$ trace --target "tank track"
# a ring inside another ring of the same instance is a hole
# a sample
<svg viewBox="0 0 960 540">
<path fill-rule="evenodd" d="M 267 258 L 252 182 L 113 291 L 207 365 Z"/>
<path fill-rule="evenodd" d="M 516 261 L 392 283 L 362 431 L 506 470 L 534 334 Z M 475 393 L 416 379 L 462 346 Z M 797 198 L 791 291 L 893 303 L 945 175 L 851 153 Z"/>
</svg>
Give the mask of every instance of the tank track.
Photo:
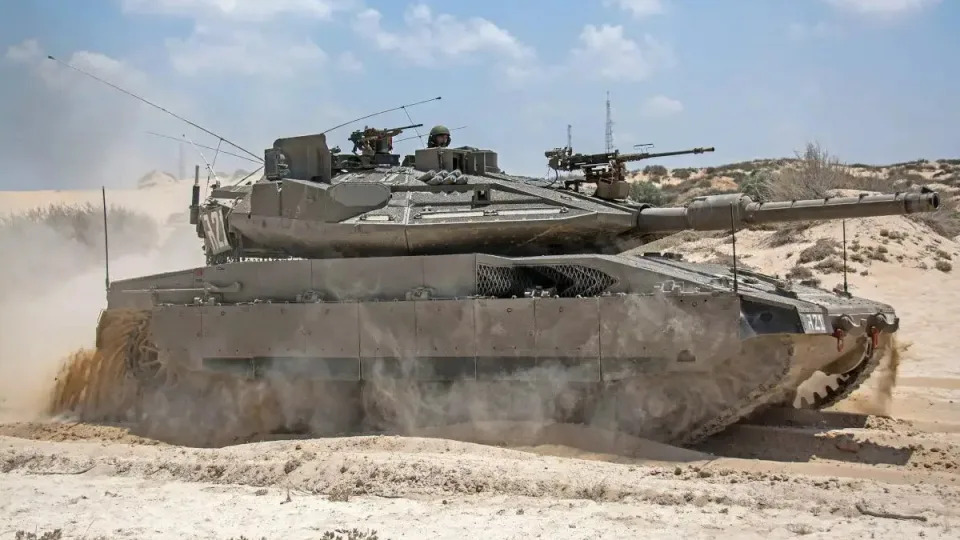
<svg viewBox="0 0 960 540">
<path fill-rule="evenodd" d="M 791 363 L 788 358 L 781 366 L 780 370 L 759 387 L 710 420 L 673 439 L 672 444 L 680 446 L 692 446 L 759 412 L 764 408 L 771 407 L 783 402 L 784 396 L 793 394 L 790 382 Z M 855 369 L 847 373 L 848 377 L 839 388 L 818 400 L 814 407 L 818 409 L 827 407 L 844 399 L 866 381 L 879 364 L 882 354 L 877 354 L 877 348 L 869 347 L 863 360 Z"/>
<path fill-rule="evenodd" d="M 783 405 L 785 399 L 795 391 L 798 377 L 794 368 L 805 363 L 802 358 L 798 360 L 793 344 L 788 340 L 763 343 L 759 349 L 737 355 L 711 373 L 691 376 L 678 374 L 671 380 L 658 376 L 642 377 L 617 388 L 604 391 L 607 396 L 619 396 L 629 404 L 623 409 L 618 409 L 613 426 L 616 430 L 681 446 L 694 445 L 771 406 Z M 150 344 L 147 320 L 139 317 L 127 331 L 124 355 L 127 374 L 149 387 L 158 388 L 171 381 L 164 369 L 159 369 L 156 351 Z M 864 382 L 879 364 L 880 356 L 873 347 L 869 347 L 863 360 L 850 372 L 841 387 L 819 399 L 815 406 L 819 408 L 826 407 L 845 398 Z M 665 403 L 674 405 L 672 411 L 657 410 Z M 744 386 L 752 388 L 741 396 L 739 389 Z"/>
<path fill-rule="evenodd" d="M 870 351 L 864 360 L 853 370 L 847 373 L 839 375 L 839 382 L 836 388 L 827 387 L 814 394 L 813 402 L 807 407 L 801 408 L 823 409 L 831 406 L 845 399 L 860 387 L 872 374 L 879 365 L 883 354 L 876 354 L 876 350 L 871 347 Z"/>
<path fill-rule="evenodd" d="M 711 436 L 721 432 L 765 407 L 771 405 L 782 398 L 785 384 L 788 381 L 791 367 L 788 361 L 777 374 L 769 379 L 763 384 L 708 421 L 691 429 L 682 435 L 675 438 L 669 443 L 678 446 L 692 446 Z"/>
</svg>

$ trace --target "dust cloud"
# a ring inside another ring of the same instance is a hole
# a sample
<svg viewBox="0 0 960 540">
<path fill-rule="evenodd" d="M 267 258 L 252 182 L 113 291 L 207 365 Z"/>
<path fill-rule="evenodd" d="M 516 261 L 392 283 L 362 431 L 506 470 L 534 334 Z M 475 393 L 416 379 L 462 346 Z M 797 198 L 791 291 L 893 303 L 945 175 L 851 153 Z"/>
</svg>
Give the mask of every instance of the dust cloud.
<svg viewBox="0 0 960 540">
<path fill-rule="evenodd" d="M 106 304 L 102 207 L 87 206 L 50 206 L 0 218 L 0 252 L 6 256 L 0 270 L 0 421 L 29 420 L 43 418 L 49 390 L 63 361 L 78 350 L 93 347 L 98 316 Z M 202 255 L 192 232 L 163 227 L 147 216 L 121 208 L 111 207 L 108 216 L 111 280 L 202 264 Z"/>
<path fill-rule="evenodd" d="M 869 385 L 865 385 L 863 392 L 851 396 L 844 408 L 847 411 L 878 416 L 889 416 L 892 408 L 894 391 L 897 384 L 898 373 L 901 365 L 904 353 L 911 347 L 912 343 L 900 341 L 893 335 L 885 353 L 870 379 Z"/>
</svg>

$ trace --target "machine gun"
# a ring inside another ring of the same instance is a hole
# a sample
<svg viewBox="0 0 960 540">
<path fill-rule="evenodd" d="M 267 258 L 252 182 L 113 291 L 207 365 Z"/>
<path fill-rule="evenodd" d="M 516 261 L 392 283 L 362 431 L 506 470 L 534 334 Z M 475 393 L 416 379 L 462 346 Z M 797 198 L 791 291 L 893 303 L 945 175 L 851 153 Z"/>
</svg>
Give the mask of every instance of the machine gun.
<svg viewBox="0 0 960 540">
<path fill-rule="evenodd" d="M 571 146 L 546 151 L 544 156 L 548 158 L 548 164 L 557 174 L 561 170 L 568 171 L 583 170 L 585 177 L 564 180 L 564 188 L 568 190 L 572 184 L 574 191 L 579 192 L 580 183 L 595 183 L 597 187 L 594 195 L 599 198 L 613 200 L 626 198 L 630 190 L 625 178 L 625 163 L 629 162 L 668 156 L 713 152 L 715 147 L 701 147 L 685 150 L 655 153 L 641 152 L 621 154 L 617 151 L 592 154 L 574 154 Z"/>
<path fill-rule="evenodd" d="M 393 137 L 403 132 L 404 130 L 423 126 L 422 123 L 393 128 L 381 129 L 366 127 L 362 130 L 356 130 L 351 133 L 349 139 L 353 144 L 352 151 L 355 155 L 359 149 L 362 155 L 370 156 L 376 154 L 389 154 L 393 148 Z"/>
</svg>

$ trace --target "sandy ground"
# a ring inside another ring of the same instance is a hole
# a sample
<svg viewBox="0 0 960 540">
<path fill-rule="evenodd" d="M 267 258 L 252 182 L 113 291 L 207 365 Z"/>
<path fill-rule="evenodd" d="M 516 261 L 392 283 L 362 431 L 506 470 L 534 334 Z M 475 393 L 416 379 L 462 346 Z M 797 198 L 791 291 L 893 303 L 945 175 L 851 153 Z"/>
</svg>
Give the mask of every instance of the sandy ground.
<svg viewBox="0 0 960 540">
<path fill-rule="evenodd" d="M 945 249 L 960 261 L 960 246 L 943 238 L 936 241 L 921 226 L 902 218 L 873 218 L 848 222 L 848 236 L 866 245 L 880 245 L 880 229 L 906 232 L 907 240 L 888 243 L 891 261 L 860 264 L 850 278 L 853 293 L 891 303 L 902 317 L 900 338 L 908 342 L 886 417 L 863 414 L 877 411 L 878 376 L 829 413 L 775 412 L 736 426 L 692 449 L 681 449 L 577 426 L 553 426 L 531 431 L 528 426 L 493 426 L 508 434 L 497 440 L 481 435 L 498 429 L 447 428 L 421 432 L 419 437 L 373 436 L 262 441 L 214 449 L 187 448 L 139 437 L 124 427 L 48 422 L 15 422 L 0 425 L 0 538 L 14 538 L 17 530 L 39 533 L 60 528 L 68 538 L 322 538 L 325 532 L 340 529 L 376 530 L 378 538 L 692 538 L 895 537 L 960 538 L 960 365 L 951 335 L 960 317 L 960 273 L 933 270 L 933 249 Z M 800 250 L 827 234 L 839 238 L 840 226 L 831 224 L 803 232 L 802 244 L 765 248 L 766 233 L 739 233 L 737 247 L 747 263 L 783 275 L 794 263 Z M 149 200 L 159 220 L 182 211 L 189 197 L 187 184 L 116 193 L 112 201 L 141 208 Z M 0 212 L 50 201 L 48 194 L 0 194 Z M 694 260 L 731 248 L 721 239 L 709 239 L 683 248 Z M 97 203 L 100 192 L 74 193 L 69 198 Z M 820 276 L 828 289 L 843 278 L 835 273 Z"/>
</svg>

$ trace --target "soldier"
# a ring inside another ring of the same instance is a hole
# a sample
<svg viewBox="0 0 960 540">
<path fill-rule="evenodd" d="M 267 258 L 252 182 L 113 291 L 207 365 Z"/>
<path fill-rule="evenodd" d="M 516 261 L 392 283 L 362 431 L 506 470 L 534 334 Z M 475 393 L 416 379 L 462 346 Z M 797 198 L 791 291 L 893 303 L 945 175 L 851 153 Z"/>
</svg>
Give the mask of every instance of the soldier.
<svg viewBox="0 0 960 540">
<path fill-rule="evenodd" d="M 427 148 L 439 147 L 446 147 L 451 143 L 450 131 L 444 125 L 436 125 L 431 130 L 429 134 Z"/>
</svg>

